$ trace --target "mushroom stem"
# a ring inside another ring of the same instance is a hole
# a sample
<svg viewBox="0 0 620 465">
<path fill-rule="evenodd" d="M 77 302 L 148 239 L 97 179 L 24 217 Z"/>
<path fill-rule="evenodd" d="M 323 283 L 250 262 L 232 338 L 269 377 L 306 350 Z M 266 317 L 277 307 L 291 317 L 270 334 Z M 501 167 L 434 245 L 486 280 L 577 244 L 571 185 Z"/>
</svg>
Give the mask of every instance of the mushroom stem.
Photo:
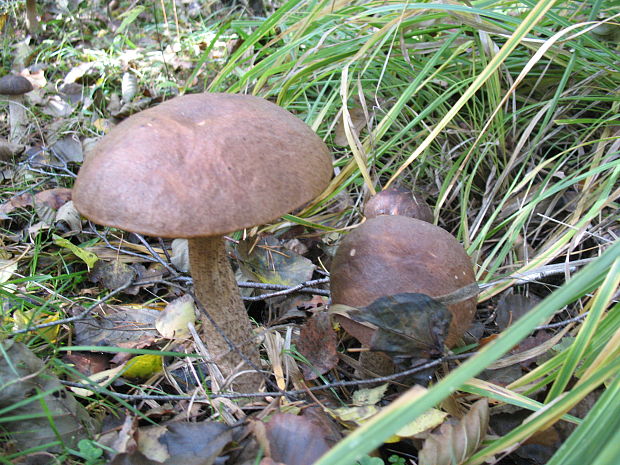
<svg viewBox="0 0 620 465">
<path fill-rule="evenodd" d="M 26 20 L 28 32 L 32 35 L 35 35 L 38 31 L 39 21 L 37 16 L 36 7 L 36 0 L 26 0 Z"/>
<path fill-rule="evenodd" d="M 26 120 L 27 116 L 26 111 L 22 103 L 22 96 L 8 96 L 9 108 L 9 127 L 10 129 L 9 142 L 19 144 L 26 133 Z"/>
<path fill-rule="evenodd" d="M 195 295 L 219 328 L 236 348 L 256 367 L 260 366 L 259 353 L 255 342 L 251 324 L 237 286 L 236 281 L 227 256 L 223 237 L 220 236 L 189 238 L 189 254 L 190 268 L 194 283 Z M 238 365 L 244 363 L 239 370 L 252 370 L 236 350 L 232 350 L 224 338 L 207 317 L 202 315 L 202 329 L 206 345 L 224 376 L 226 377 L 239 371 Z M 254 372 L 235 378 L 234 387 L 237 392 L 257 392 L 261 378 L 259 373 Z"/>
</svg>

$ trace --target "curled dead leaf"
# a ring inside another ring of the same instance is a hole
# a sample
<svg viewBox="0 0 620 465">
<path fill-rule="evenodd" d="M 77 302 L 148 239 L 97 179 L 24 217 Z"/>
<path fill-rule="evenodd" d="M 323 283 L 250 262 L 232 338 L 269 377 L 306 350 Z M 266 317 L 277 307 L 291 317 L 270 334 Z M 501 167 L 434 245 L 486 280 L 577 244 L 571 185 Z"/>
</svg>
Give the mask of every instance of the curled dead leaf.
<svg viewBox="0 0 620 465">
<path fill-rule="evenodd" d="M 455 424 L 444 423 L 440 428 L 439 432 L 430 435 L 425 441 L 423 447 L 419 453 L 418 465 L 459 465 L 466 461 L 478 448 L 486 436 L 489 420 L 489 411 L 488 400 L 484 398 L 474 403 L 469 412 Z"/>
</svg>

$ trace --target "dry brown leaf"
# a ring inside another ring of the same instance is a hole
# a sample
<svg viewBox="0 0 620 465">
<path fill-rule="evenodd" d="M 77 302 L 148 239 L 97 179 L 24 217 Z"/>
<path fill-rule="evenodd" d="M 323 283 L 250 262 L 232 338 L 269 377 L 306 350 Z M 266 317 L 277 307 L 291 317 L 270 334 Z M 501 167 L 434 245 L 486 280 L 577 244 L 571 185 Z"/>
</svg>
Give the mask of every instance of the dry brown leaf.
<svg viewBox="0 0 620 465">
<path fill-rule="evenodd" d="M 56 188 L 43 191 L 36 194 L 26 193 L 13 197 L 9 200 L 0 206 L 0 217 L 8 215 L 10 213 L 19 208 L 29 207 L 34 205 L 45 206 L 55 210 L 59 208 L 71 199 L 71 189 L 65 188 Z"/>
<path fill-rule="evenodd" d="M 363 108 L 359 106 L 353 106 L 349 108 L 349 112 L 353 125 L 352 129 L 357 136 L 358 136 L 367 123 L 365 114 Z M 344 125 L 344 118 L 341 116 L 334 130 L 334 143 L 339 146 L 344 147 L 349 145 L 346 135 Z"/>
<path fill-rule="evenodd" d="M 12 143 L 7 140 L 3 138 L 0 138 L 0 161 L 3 162 L 9 161 L 24 150 L 25 146 L 18 144 Z"/>
<path fill-rule="evenodd" d="M 58 440 L 68 447 L 76 447 L 79 440 L 90 436 L 97 428 L 96 422 L 87 411 L 63 385 L 53 372 L 47 369 L 44 363 L 24 344 L 8 339 L 0 343 L 1 354 L 0 359 L 0 407 L 5 413 L 3 438 L 8 433 L 17 450 L 25 450 L 37 447 L 51 457 L 60 452 Z"/>
<path fill-rule="evenodd" d="M 252 430 L 257 440 L 265 451 L 265 455 L 277 463 L 281 462 L 290 465 L 311 465 L 330 448 L 325 436 L 331 432 L 324 430 L 323 426 L 303 416 L 284 413 L 279 413 L 272 416 L 268 423 L 257 421 L 252 424 Z"/>
<path fill-rule="evenodd" d="M 540 302 L 540 299 L 535 296 L 526 296 L 518 294 L 504 294 L 500 299 L 497 305 L 496 312 L 496 323 L 502 331 L 519 319 Z"/>
<path fill-rule="evenodd" d="M 89 280 L 102 286 L 109 289 L 116 289 L 131 283 L 137 277 L 137 271 L 132 267 L 120 261 L 112 261 L 98 260 L 95 264 L 92 270 L 89 274 Z"/>
<path fill-rule="evenodd" d="M 67 135 L 62 137 L 52 144 L 51 148 L 56 157 L 64 162 L 79 163 L 84 161 L 82 143 L 77 135 Z"/>
<path fill-rule="evenodd" d="M 481 399 L 474 404 L 466 415 L 455 424 L 444 423 L 440 428 L 439 432 L 431 435 L 424 441 L 424 445 L 419 454 L 418 465 L 459 465 L 469 458 L 477 449 L 486 436 L 489 420 L 488 399 Z"/>
<path fill-rule="evenodd" d="M 314 316 L 307 321 L 301 328 L 299 338 L 296 345 L 301 354 L 308 360 L 309 365 L 304 364 L 302 367 L 303 375 L 306 380 L 312 380 L 329 371 L 336 366 L 338 362 L 337 343 L 337 336 L 330 322 L 329 315 L 325 312 L 317 312 Z"/>
</svg>

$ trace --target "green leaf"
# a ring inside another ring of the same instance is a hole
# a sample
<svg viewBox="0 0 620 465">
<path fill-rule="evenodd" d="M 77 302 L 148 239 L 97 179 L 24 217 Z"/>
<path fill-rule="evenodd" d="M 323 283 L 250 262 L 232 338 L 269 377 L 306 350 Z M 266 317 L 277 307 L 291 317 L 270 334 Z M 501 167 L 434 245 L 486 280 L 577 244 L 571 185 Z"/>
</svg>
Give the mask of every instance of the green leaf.
<svg viewBox="0 0 620 465">
<path fill-rule="evenodd" d="M 94 266 L 94 265 L 99 259 L 95 254 L 84 249 L 72 243 L 68 240 L 59 236 L 54 234 L 53 237 L 54 243 L 59 246 L 65 248 L 69 250 L 75 255 L 79 258 L 90 268 Z"/>
<path fill-rule="evenodd" d="M 122 14 L 123 20 L 120 26 L 115 31 L 116 35 L 122 34 L 137 18 L 141 13 L 145 11 L 145 6 L 137 6 Z"/>
</svg>

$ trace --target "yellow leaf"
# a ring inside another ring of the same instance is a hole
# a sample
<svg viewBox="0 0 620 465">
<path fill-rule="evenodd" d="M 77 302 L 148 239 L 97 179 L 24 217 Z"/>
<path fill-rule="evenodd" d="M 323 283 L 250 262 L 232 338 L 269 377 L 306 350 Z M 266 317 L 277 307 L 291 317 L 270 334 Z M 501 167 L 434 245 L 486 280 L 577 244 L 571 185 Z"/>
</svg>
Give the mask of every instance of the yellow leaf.
<svg viewBox="0 0 620 465">
<path fill-rule="evenodd" d="M 441 424 L 448 415 L 448 413 L 435 409 L 430 409 L 424 413 L 415 420 L 398 431 L 395 436 L 399 439 L 407 437 L 411 437 L 422 432 L 432 429 Z"/>
<path fill-rule="evenodd" d="M 360 425 L 365 421 L 369 419 L 380 411 L 379 407 L 372 405 L 367 405 L 365 406 L 347 407 L 343 407 L 330 410 L 333 415 L 342 422 L 351 422 Z"/>
<path fill-rule="evenodd" d="M 54 243 L 59 246 L 65 248 L 69 250 L 75 255 L 79 258 L 90 268 L 97 262 L 99 258 L 93 253 L 79 247 L 68 240 L 56 235 L 53 235 Z"/>
<path fill-rule="evenodd" d="M 178 338 L 183 338 L 189 335 L 188 323 L 195 323 L 195 308 L 193 300 L 190 295 L 185 295 L 169 303 L 161 314 L 156 319 L 155 326 L 161 335 L 169 339 Z"/>
<path fill-rule="evenodd" d="M 374 405 L 380 401 L 387 390 L 388 385 L 387 383 L 378 386 L 374 388 L 369 388 L 361 389 L 353 393 L 352 399 L 352 403 L 357 406 Z"/>
<path fill-rule="evenodd" d="M 57 314 L 49 315 L 36 313 L 34 309 L 28 310 L 23 310 L 17 309 L 13 314 L 14 330 L 21 330 L 30 327 L 55 321 L 59 319 Z M 37 335 L 49 342 L 55 342 L 59 333 L 59 326 L 53 326 L 49 327 L 43 328 L 34 331 Z"/>
<path fill-rule="evenodd" d="M 144 354 L 131 358 L 125 365 L 124 371 L 122 373 L 123 377 L 131 379 L 147 379 L 157 373 L 161 372 L 163 368 L 163 360 L 162 356 L 149 354 Z"/>
</svg>

